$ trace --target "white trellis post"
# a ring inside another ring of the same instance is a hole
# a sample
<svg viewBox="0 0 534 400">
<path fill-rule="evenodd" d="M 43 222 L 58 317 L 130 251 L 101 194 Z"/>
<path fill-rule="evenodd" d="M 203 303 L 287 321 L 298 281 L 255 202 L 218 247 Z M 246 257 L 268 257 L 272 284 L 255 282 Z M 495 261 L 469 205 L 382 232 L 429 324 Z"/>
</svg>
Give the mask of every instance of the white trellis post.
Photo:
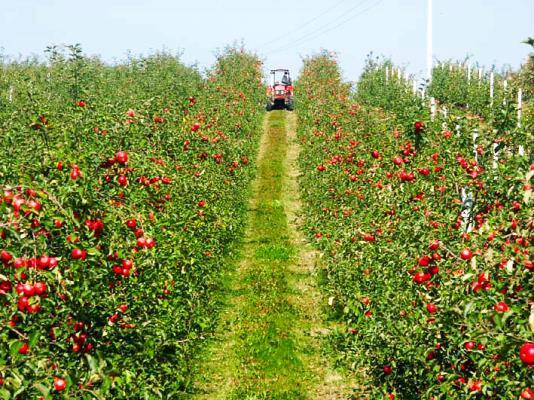
<svg viewBox="0 0 534 400">
<path fill-rule="evenodd" d="M 497 168 L 499 156 L 499 152 L 497 151 L 498 143 L 493 143 L 493 168 Z"/>
<path fill-rule="evenodd" d="M 9 91 L 9 102 L 12 102 L 13 96 L 13 90 L 14 92 L 13 86 L 10 86 Z"/>
<path fill-rule="evenodd" d="M 417 83 L 415 79 L 412 82 L 412 87 L 413 95 L 415 96 L 417 92 Z"/>
<path fill-rule="evenodd" d="M 507 101 L 506 99 L 507 93 L 507 88 L 508 84 L 506 78 L 503 82 L 503 105 L 506 105 Z"/>
<path fill-rule="evenodd" d="M 517 103 L 517 120 L 518 118 L 517 125 L 519 127 L 521 127 L 522 108 L 522 88 L 519 88 L 518 90 Z"/>
<path fill-rule="evenodd" d="M 494 74 L 493 70 L 490 74 L 490 106 L 493 107 L 494 88 Z"/>
<path fill-rule="evenodd" d="M 389 68 L 390 67 L 386 66 L 385 73 L 385 80 L 386 84 L 388 83 L 389 79 Z"/>
<path fill-rule="evenodd" d="M 467 69 L 467 80 L 469 84 L 471 80 L 471 66 L 472 65 L 468 64 Z"/>
<path fill-rule="evenodd" d="M 471 232 L 472 228 L 471 219 L 471 215 L 474 204 L 473 196 L 471 192 L 467 192 L 465 188 L 461 188 L 462 209 L 461 213 L 462 219 L 462 224 L 465 232 Z"/>
<path fill-rule="evenodd" d="M 460 132 L 461 128 L 460 124 L 457 123 L 455 126 L 455 128 L 456 136 L 460 136 Z"/>
<path fill-rule="evenodd" d="M 477 145 L 478 131 L 479 130 L 475 128 L 473 131 L 472 137 L 473 139 L 473 148 L 475 161 L 478 162 L 478 158 Z"/>
<path fill-rule="evenodd" d="M 430 100 L 430 110 L 431 118 L 432 122 L 435 118 L 436 112 L 436 102 L 434 97 L 431 97 Z"/>
</svg>

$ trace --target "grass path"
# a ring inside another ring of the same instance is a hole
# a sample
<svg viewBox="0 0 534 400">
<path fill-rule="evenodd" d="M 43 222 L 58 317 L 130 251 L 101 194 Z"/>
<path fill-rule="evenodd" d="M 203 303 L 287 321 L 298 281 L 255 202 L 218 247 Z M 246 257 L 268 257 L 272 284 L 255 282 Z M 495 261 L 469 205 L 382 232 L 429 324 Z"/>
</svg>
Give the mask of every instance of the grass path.
<svg viewBox="0 0 534 400">
<path fill-rule="evenodd" d="M 349 386 L 340 375 L 330 369 L 321 352 L 320 338 L 328 331 L 322 324 L 321 305 L 323 301 L 316 287 L 315 270 L 316 253 L 308 247 L 298 228 L 299 206 L 296 160 L 298 156 L 298 146 L 295 135 L 296 119 L 295 114 L 282 111 L 274 111 L 266 115 L 258 158 L 258 171 L 253 186 L 244 245 L 236 267 L 227 277 L 225 288 L 225 303 L 214 339 L 202 355 L 193 399 L 257 400 L 336 399 L 347 399 Z"/>
</svg>

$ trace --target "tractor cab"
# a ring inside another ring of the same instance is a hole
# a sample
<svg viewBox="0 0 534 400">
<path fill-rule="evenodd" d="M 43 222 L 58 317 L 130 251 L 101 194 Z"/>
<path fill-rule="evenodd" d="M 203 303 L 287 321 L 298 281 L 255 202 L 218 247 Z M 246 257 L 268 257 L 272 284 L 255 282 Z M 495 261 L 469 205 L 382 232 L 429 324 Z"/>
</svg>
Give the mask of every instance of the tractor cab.
<svg viewBox="0 0 534 400">
<path fill-rule="evenodd" d="M 293 86 L 291 77 L 288 69 L 274 69 L 270 71 L 270 80 L 267 91 L 268 99 L 266 109 L 269 111 L 273 109 L 282 109 L 293 110 Z"/>
</svg>

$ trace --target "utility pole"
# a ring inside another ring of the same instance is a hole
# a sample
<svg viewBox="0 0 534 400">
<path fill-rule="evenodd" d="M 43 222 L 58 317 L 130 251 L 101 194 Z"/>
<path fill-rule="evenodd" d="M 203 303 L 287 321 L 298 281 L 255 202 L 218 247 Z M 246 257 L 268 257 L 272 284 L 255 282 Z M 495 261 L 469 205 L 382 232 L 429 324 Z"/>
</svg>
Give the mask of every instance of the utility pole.
<svg viewBox="0 0 534 400">
<path fill-rule="evenodd" d="M 428 0 L 427 11 L 427 80 L 429 84 L 432 78 L 432 0 Z"/>
</svg>

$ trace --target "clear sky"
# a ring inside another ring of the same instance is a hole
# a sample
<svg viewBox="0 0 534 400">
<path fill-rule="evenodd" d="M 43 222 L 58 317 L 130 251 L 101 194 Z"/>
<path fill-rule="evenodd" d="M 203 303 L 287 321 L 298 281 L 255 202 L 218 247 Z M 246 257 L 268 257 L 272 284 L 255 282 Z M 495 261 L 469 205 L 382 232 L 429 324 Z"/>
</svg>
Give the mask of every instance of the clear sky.
<svg viewBox="0 0 534 400">
<path fill-rule="evenodd" d="M 391 57 L 396 64 L 405 66 L 410 73 L 424 72 L 425 66 L 426 30 L 426 0 L 300 0 L 296 1 L 210 0 L 14 0 L 0 0 L 0 52 L 11 56 L 41 54 L 47 45 L 80 43 L 87 54 L 100 56 L 107 61 L 124 59 L 128 50 L 135 54 L 165 49 L 184 53 L 182 58 L 187 64 L 197 63 L 202 68 L 213 64 L 215 51 L 235 42 L 244 42 L 247 48 L 255 51 L 264 59 L 266 67 L 288 67 L 296 74 L 301 66 L 301 58 L 323 48 L 337 52 L 346 78 L 355 81 L 361 72 L 366 55 L 370 52 Z M 534 36 L 534 0 L 434 0 L 434 56 L 439 59 L 461 59 L 468 56 L 486 66 L 496 65 L 518 67 L 530 50 L 530 46 L 519 43 L 529 36 Z"/>
</svg>

